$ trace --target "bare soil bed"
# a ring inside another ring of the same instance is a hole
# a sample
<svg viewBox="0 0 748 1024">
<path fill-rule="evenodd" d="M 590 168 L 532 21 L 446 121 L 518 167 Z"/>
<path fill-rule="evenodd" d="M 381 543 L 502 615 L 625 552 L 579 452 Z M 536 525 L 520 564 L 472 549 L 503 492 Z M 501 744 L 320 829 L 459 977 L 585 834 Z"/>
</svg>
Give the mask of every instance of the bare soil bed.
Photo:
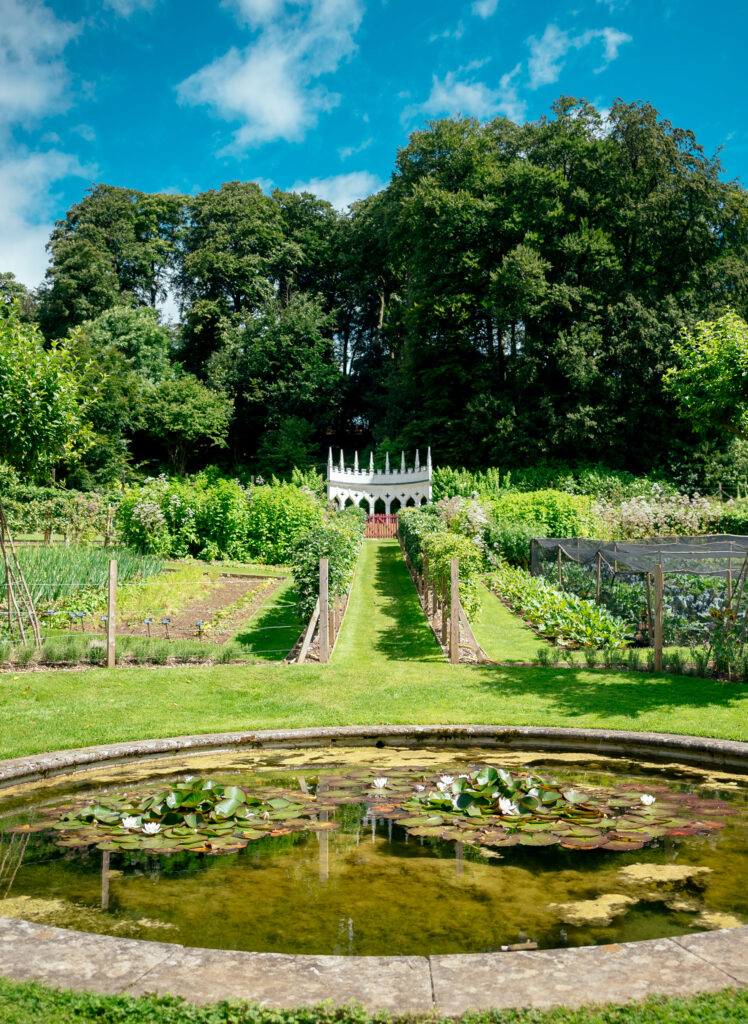
<svg viewBox="0 0 748 1024">
<path fill-rule="evenodd" d="M 283 581 L 282 577 L 264 577 L 238 576 L 222 580 L 211 592 L 187 601 L 178 610 L 169 612 L 168 634 L 171 639 L 197 637 L 199 632 L 197 622 L 206 623 L 205 635 L 213 643 L 227 643 L 265 602 Z M 149 628 L 141 614 L 127 613 L 117 620 L 117 635 L 149 636 Z M 150 637 L 164 639 L 167 634 L 167 627 L 161 623 L 160 619 L 168 616 L 166 612 L 150 623 Z M 213 626 L 212 621 L 221 611 L 225 612 Z"/>
</svg>

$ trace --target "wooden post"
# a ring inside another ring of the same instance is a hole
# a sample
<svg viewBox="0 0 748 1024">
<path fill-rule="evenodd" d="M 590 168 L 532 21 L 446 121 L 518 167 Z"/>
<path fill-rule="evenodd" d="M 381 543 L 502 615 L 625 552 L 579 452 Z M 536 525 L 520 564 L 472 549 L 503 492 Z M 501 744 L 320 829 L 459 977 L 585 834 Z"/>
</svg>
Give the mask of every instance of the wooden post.
<svg viewBox="0 0 748 1024">
<path fill-rule="evenodd" d="M 329 579 L 329 562 L 328 558 L 322 558 L 319 564 L 320 577 L 319 588 L 320 609 L 319 642 L 319 663 L 327 663 L 329 659 L 330 636 Z"/>
<path fill-rule="evenodd" d="M 728 604 L 732 604 L 733 588 L 732 561 L 731 557 L 728 560 L 727 592 Z"/>
<path fill-rule="evenodd" d="M 559 544 L 558 549 L 557 567 L 558 579 L 558 585 L 559 589 L 563 590 L 562 571 L 562 554 L 561 547 Z"/>
<path fill-rule="evenodd" d="M 110 559 L 109 564 L 107 620 L 107 668 L 114 668 L 116 663 L 116 600 L 117 578 L 117 559 Z"/>
<path fill-rule="evenodd" d="M 459 664 L 459 637 L 460 625 L 459 612 L 460 606 L 459 583 L 459 558 L 451 558 L 450 567 L 450 616 L 449 649 L 450 663 Z"/>
<path fill-rule="evenodd" d="M 442 578 L 441 597 L 441 634 L 442 644 L 446 647 L 448 644 L 448 622 L 447 599 L 447 588 L 446 581 Z"/>
<path fill-rule="evenodd" d="M 598 552 L 597 557 L 597 567 L 596 590 L 596 603 L 600 604 L 601 588 L 601 569 L 602 557 L 600 552 Z"/>
<path fill-rule="evenodd" d="M 663 657 L 663 603 L 664 581 L 662 565 L 656 564 L 654 568 L 654 587 L 655 591 L 654 612 L 654 665 L 655 671 L 662 671 Z"/>
<path fill-rule="evenodd" d="M 647 609 L 647 616 L 648 632 L 650 643 L 653 639 L 654 633 L 652 601 L 651 584 L 651 574 L 647 572 L 646 577 Z"/>
</svg>

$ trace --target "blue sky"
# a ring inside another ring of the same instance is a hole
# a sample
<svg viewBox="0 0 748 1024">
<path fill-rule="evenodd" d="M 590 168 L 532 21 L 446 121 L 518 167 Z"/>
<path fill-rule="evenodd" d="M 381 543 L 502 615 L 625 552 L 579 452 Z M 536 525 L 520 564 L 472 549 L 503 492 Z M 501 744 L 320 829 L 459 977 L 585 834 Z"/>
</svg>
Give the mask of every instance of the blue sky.
<svg viewBox="0 0 748 1024">
<path fill-rule="evenodd" d="M 503 115 L 519 121 L 538 118 L 560 94 L 583 96 L 605 109 L 616 98 L 649 100 L 675 125 L 692 129 L 709 154 L 721 147 L 726 176 L 748 181 L 748 138 L 745 40 L 748 33 L 748 0 L 572 0 L 568 3 L 519 0 L 46 0 L 0 0 L 0 271 L 10 270 L 31 287 L 40 282 L 46 263 L 44 248 L 52 223 L 95 181 L 153 191 L 200 191 L 234 179 L 256 180 L 265 188 L 309 188 L 341 208 L 387 183 L 398 147 L 428 118 L 462 114 L 485 118 Z"/>
</svg>

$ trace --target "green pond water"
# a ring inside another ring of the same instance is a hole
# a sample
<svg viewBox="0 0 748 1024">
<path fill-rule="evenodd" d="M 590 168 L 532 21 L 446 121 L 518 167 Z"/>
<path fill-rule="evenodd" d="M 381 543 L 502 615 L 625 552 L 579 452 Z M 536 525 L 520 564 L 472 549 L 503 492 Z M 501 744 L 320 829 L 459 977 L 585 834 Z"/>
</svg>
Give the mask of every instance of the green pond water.
<svg viewBox="0 0 748 1024">
<path fill-rule="evenodd" d="M 312 954 L 407 955 L 488 951 L 528 940 L 543 948 L 639 940 L 748 923 L 748 779 L 672 765 L 660 767 L 579 755 L 516 754 L 497 750 L 358 749 L 281 752 L 204 754 L 101 769 L 0 792 L 0 914 L 98 933 L 216 948 Z M 728 801 L 735 812 L 724 817 L 724 827 L 704 835 L 664 836 L 633 852 L 516 847 L 498 850 L 410 835 L 394 821 L 371 817 L 366 802 L 339 806 L 330 816 L 340 827 L 328 832 L 298 832 L 260 839 L 234 854 L 215 856 L 182 851 L 163 857 L 143 852 L 60 849 L 49 832 L 10 833 L 11 827 L 39 822 L 42 810 L 67 801 L 121 793 L 130 786 L 179 781 L 190 775 L 211 778 L 222 784 L 314 789 L 317 777 L 369 765 L 383 774 L 397 766 L 422 766 L 429 771 L 461 772 L 482 763 L 533 772 L 586 788 L 641 783 Z"/>
</svg>

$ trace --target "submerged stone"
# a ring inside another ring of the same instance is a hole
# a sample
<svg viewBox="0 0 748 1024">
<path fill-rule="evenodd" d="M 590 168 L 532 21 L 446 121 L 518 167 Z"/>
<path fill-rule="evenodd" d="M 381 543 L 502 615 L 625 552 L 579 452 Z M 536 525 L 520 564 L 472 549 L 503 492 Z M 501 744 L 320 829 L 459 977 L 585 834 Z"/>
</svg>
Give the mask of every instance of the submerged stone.
<svg viewBox="0 0 748 1024">
<path fill-rule="evenodd" d="M 635 898 L 622 894 L 611 893 L 602 895 L 594 899 L 558 904 L 553 903 L 549 904 L 549 908 L 555 911 L 563 922 L 575 926 L 592 926 L 599 927 L 609 925 L 614 918 L 626 913 L 629 907 L 637 902 Z"/>
<path fill-rule="evenodd" d="M 712 871 L 710 867 L 704 866 L 646 863 L 635 863 L 624 867 L 619 870 L 617 876 L 622 883 L 633 886 L 656 886 L 660 889 L 674 889 L 686 887 L 693 887 L 704 888 Z"/>
</svg>

